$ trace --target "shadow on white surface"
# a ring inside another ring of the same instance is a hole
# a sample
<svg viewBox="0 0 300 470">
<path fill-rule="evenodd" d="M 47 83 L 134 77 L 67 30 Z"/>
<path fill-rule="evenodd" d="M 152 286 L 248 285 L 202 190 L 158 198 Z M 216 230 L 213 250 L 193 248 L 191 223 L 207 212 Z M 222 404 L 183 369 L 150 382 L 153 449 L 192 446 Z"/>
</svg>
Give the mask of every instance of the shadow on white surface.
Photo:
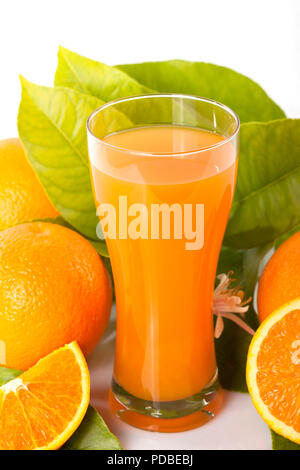
<svg viewBox="0 0 300 470">
<path fill-rule="evenodd" d="M 115 343 L 115 319 L 114 314 L 101 342 L 89 358 L 88 362 L 91 375 L 91 402 L 98 410 L 111 430 L 119 438 L 124 449 L 131 450 L 228 450 L 260 450 L 271 449 L 271 438 L 269 430 L 257 413 L 252 403 L 249 395 L 231 392 L 224 392 L 224 405 L 220 414 L 210 422 L 199 428 L 189 431 L 178 433 L 154 433 L 137 429 L 128 425 L 114 416 L 109 407 L 108 400 L 108 393 L 111 381 L 113 365 L 113 358 Z"/>
</svg>

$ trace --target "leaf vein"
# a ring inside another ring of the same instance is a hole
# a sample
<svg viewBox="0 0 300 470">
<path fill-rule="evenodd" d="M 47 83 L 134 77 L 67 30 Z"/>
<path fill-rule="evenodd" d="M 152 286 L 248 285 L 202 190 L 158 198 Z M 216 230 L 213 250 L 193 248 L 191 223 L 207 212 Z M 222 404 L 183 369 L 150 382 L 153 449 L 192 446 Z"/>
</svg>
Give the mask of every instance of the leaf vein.
<svg viewBox="0 0 300 470">
<path fill-rule="evenodd" d="M 281 181 L 287 179 L 287 178 L 300 170 L 300 166 L 297 166 L 297 167 L 281 176 L 275 179 L 269 183 L 248 194 L 235 202 L 235 206 L 236 205 L 240 204 L 255 196 L 276 185 Z"/>
<path fill-rule="evenodd" d="M 35 101 L 27 90 L 27 92 L 31 100 L 39 111 L 43 114 L 50 123 L 56 130 L 65 140 L 71 149 L 74 154 L 78 156 L 80 160 L 83 164 L 85 166 L 88 168 L 88 164 L 85 159 L 83 155 L 78 151 L 69 138 L 55 122 L 46 113 Z"/>
<path fill-rule="evenodd" d="M 90 95 L 91 94 L 90 92 L 83 82 L 80 79 L 77 73 L 76 74 L 76 70 L 72 67 L 71 63 L 68 59 L 66 55 L 64 54 L 62 50 L 61 49 L 61 53 L 64 60 L 67 65 L 74 76 L 75 78 L 83 89 L 84 89 L 86 93 Z"/>
</svg>

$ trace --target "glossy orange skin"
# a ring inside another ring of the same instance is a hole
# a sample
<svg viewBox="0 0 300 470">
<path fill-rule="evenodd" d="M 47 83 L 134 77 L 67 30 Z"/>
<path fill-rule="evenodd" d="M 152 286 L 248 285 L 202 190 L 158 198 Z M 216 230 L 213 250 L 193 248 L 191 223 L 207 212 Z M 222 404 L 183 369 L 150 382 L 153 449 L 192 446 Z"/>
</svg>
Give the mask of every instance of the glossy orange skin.
<svg viewBox="0 0 300 470">
<path fill-rule="evenodd" d="M 109 275 L 102 261 L 90 243 L 79 234 L 62 226 L 41 222 L 35 222 L 12 227 L 0 233 L 0 342 L 5 345 L 5 356 L 2 349 L 2 358 L 0 364 L 9 367 L 24 370 L 35 364 L 38 360 L 59 347 L 76 339 L 85 355 L 89 355 L 100 339 L 107 324 L 112 304 L 112 289 Z"/>
<path fill-rule="evenodd" d="M 55 217 L 59 214 L 48 198 L 44 189 L 26 158 L 20 139 L 14 138 L 0 141 L 0 230 L 2 230 L 22 222 L 27 222 L 36 219 Z"/>
<path fill-rule="evenodd" d="M 276 251 L 266 265 L 259 283 L 257 302 L 258 302 L 258 311 L 260 322 L 284 304 L 300 296 L 300 231 L 299 231 L 283 243 Z"/>
</svg>

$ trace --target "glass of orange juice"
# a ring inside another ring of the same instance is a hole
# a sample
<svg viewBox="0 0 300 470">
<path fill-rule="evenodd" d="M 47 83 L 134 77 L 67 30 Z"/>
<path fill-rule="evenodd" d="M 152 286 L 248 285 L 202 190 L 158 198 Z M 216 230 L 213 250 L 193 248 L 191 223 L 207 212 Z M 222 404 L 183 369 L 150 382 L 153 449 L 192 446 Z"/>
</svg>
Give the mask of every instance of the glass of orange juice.
<svg viewBox="0 0 300 470">
<path fill-rule="evenodd" d="M 153 431 L 174 432 L 196 427 L 213 418 L 220 406 L 221 399 L 215 353 L 212 305 L 217 262 L 233 198 L 237 169 L 239 121 L 235 113 L 227 107 L 215 101 L 194 96 L 175 94 L 152 94 L 121 99 L 105 104 L 95 111 L 88 119 L 88 141 L 91 175 L 100 226 L 99 235 L 105 237 L 111 262 L 116 293 L 117 325 L 114 371 L 110 396 L 111 406 L 121 419 L 132 425 Z"/>
</svg>

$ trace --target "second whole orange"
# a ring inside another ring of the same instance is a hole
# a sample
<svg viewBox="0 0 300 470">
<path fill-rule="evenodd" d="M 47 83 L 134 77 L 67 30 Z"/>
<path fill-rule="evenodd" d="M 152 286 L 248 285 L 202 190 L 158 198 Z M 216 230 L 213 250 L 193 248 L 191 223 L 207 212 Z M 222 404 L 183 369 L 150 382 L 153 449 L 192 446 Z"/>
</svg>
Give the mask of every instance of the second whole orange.
<svg viewBox="0 0 300 470">
<path fill-rule="evenodd" d="M 258 294 L 257 298 L 259 318 L 261 322 L 277 309 L 286 303 L 300 296 L 300 230 L 284 242 L 275 252 L 265 267 L 260 280 L 258 288 Z"/>
<path fill-rule="evenodd" d="M 50 201 L 43 187 L 27 159 L 20 139 L 13 138 L 0 141 L 0 231 L 19 223 L 31 221 L 35 219 L 53 218 L 58 216 L 58 212 Z"/>
<path fill-rule="evenodd" d="M 92 351 L 101 337 L 107 324 L 112 304 L 112 291 L 111 280 L 102 260 L 88 241 L 72 230 L 58 225 L 42 222 L 34 222 L 18 225 L 0 232 L 0 365 L 21 370 L 25 370 L 33 365 L 40 359 L 59 347 L 76 340 L 86 356 Z"/>
</svg>

